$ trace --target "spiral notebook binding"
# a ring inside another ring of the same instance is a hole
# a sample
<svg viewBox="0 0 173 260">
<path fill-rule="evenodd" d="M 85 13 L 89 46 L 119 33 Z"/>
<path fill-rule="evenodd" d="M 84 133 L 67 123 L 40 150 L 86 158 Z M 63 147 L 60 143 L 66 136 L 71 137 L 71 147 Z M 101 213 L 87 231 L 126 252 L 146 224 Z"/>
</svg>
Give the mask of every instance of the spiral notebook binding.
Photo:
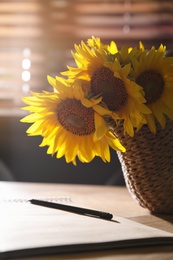
<svg viewBox="0 0 173 260">
<path fill-rule="evenodd" d="M 62 195 L 64 196 L 52 197 L 37 197 L 37 199 L 43 200 L 51 202 L 72 202 L 72 201 L 70 196 Z M 7 199 L 2 199 L 1 198 L 0 203 L 28 203 L 30 199 L 31 198 L 23 198 L 25 199 L 17 198 L 11 198 Z"/>
</svg>

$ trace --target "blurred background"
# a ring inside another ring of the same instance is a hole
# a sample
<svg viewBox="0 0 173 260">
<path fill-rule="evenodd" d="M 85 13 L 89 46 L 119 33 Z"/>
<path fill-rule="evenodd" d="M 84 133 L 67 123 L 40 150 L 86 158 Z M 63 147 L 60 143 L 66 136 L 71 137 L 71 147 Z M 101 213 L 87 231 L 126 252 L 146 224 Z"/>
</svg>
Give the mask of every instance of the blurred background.
<svg viewBox="0 0 173 260">
<path fill-rule="evenodd" d="M 62 71 L 66 70 L 66 65 L 74 65 L 71 53 L 75 43 L 80 44 L 81 40 L 86 40 L 93 35 L 100 38 L 106 44 L 113 40 L 115 41 L 120 49 L 122 45 L 138 46 L 140 40 L 143 42 L 146 48 L 151 48 L 154 44 L 157 48 L 161 43 L 167 46 L 167 50 L 172 50 L 173 30 L 173 0 L 68 0 L 0 0 L 0 180 L 9 180 L 33 182 L 47 182 L 87 184 L 114 185 L 124 185 L 124 181 L 120 165 L 115 151 L 111 151 L 112 162 L 105 164 L 98 158 L 94 159 L 90 164 L 83 164 L 78 161 L 77 166 L 66 163 L 64 159 L 58 159 L 46 154 L 46 148 L 39 148 L 42 137 L 27 137 L 25 133 L 30 124 L 20 123 L 20 119 L 26 114 L 20 108 L 25 105 L 21 102 L 21 97 L 28 95 L 30 90 L 37 92 L 44 90 L 53 91 L 47 81 L 47 75 L 56 76 Z"/>
</svg>

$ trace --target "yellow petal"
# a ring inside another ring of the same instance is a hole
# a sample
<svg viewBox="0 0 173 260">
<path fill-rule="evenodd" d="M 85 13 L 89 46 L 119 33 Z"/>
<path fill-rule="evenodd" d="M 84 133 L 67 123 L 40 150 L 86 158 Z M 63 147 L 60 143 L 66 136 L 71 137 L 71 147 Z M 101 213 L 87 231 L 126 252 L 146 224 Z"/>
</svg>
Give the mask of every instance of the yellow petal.
<svg viewBox="0 0 173 260">
<path fill-rule="evenodd" d="M 113 55 L 117 53 L 118 51 L 118 49 L 116 43 L 113 41 L 111 41 L 111 42 L 107 49 L 108 49 L 109 52 Z"/>
<path fill-rule="evenodd" d="M 104 115 L 110 115 L 113 113 L 111 111 L 99 105 L 94 105 L 93 108 L 97 113 L 103 116 Z"/>
<path fill-rule="evenodd" d="M 110 146 L 111 148 L 117 151 L 117 150 L 123 152 L 127 151 L 126 150 L 126 148 L 121 144 L 119 140 L 113 133 L 109 132 L 107 132 L 106 136 L 105 136 L 107 140 L 107 142 Z"/>
<path fill-rule="evenodd" d="M 89 107 L 88 108 L 93 106 L 92 100 L 91 102 L 89 99 L 83 98 L 81 101 L 81 102 L 85 107 Z"/>
<path fill-rule="evenodd" d="M 134 129 L 130 119 L 129 118 L 125 118 L 124 123 L 124 129 L 126 133 L 128 133 L 132 138 L 134 135 Z"/>
<path fill-rule="evenodd" d="M 73 91 L 74 97 L 78 100 L 82 99 L 83 97 L 84 99 L 84 93 L 81 86 L 81 81 L 77 80 L 76 82 L 75 80 Z"/>
<path fill-rule="evenodd" d="M 95 131 L 93 139 L 94 141 L 95 142 L 99 140 L 104 136 L 107 131 L 108 128 L 107 127 L 104 120 L 101 116 L 96 113 L 95 114 L 95 125 L 96 131 Z"/>
<path fill-rule="evenodd" d="M 55 89 L 56 87 L 56 80 L 52 77 L 48 75 L 47 78 L 48 81 L 50 85 L 54 87 Z"/>
</svg>

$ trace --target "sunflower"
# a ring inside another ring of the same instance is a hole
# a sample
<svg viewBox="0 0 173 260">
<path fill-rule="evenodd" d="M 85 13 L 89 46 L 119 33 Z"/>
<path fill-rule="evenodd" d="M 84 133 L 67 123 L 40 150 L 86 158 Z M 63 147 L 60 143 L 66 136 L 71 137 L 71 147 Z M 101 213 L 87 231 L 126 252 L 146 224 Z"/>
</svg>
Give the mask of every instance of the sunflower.
<svg viewBox="0 0 173 260">
<path fill-rule="evenodd" d="M 147 122 L 143 114 L 147 114 L 152 112 L 144 105 L 145 101 L 146 101 L 141 92 L 142 88 L 134 82 L 128 79 L 129 74 L 131 70 L 131 66 L 130 63 L 122 67 L 118 59 L 114 58 L 110 59 L 111 52 L 108 55 L 108 47 L 101 44 L 99 40 L 92 39 L 89 44 L 90 44 L 91 48 L 83 42 L 79 46 L 75 46 L 76 51 L 73 55 L 78 66 L 78 68 L 67 67 L 70 69 L 62 74 L 67 76 L 71 79 L 77 79 L 79 78 L 88 82 L 88 91 L 94 94 L 95 96 L 100 95 L 102 96 L 102 100 L 105 105 L 112 113 L 112 117 L 115 121 L 119 120 L 123 120 L 124 124 L 124 132 L 129 134 L 130 136 L 134 136 L 134 128 L 138 128 Z M 114 48 L 115 53 L 117 48 Z M 112 49 L 113 52 L 113 46 Z"/>
<path fill-rule="evenodd" d="M 169 117 L 169 118 L 173 120 L 173 65 L 172 67 L 173 62 L 173 58 L 169 57 L 165 57 L 166 46 L 161 45 L 157 50 L 153 47 L 147 52 L 143 52 L 134 64 L 134 79 L 138 85 L 139 85 L 143 88 L 142 92 L 146 100 L 146 104 L 153 113 L 145 115 L 147 123 L 152 133 L 156 133 L 156 129 L 155 118 L 159 122 L 162 128 L 164 128 L 166 124 L 166 120 L 165 115 Z"/>
<path fill-rule="evenodd" d="M 66 162 L 72 162 L 76 166 L 76 157 L 78 157 L 81 162 L 89 162 L 96 156 L 101 157 L 104 162 L 110 161 L 110 147 L 116 150 L 124 152 L 125 148 L 121 145 L 119 141 L 109 130 L 102 116 L 109 113 L 107 109 L 99 107 L 98 103 L 101 103 L 101 97 L 87 99 L 81 85 L 81 80 L 76 80 L 72 86 L 69 86 L 69 83 L 59 77 L 53 78 L 48 76 L 49 83 L 53 86 L 54 92 L 48 92 L 36 93 L 32 92 L 32 96 L 23 98 L 24 103 L 30 105 L 22 109 L 28 110 L 31 113 L 22 119 L 21 120 L 22 122 L 33 123 L 27 130 L 27 134 L 31 136 L 40 135 L 44 138 L 39 146 L 48 146 L 47 153 L 54 155 L 58 158 L 65 156 Z"/>
</svg>

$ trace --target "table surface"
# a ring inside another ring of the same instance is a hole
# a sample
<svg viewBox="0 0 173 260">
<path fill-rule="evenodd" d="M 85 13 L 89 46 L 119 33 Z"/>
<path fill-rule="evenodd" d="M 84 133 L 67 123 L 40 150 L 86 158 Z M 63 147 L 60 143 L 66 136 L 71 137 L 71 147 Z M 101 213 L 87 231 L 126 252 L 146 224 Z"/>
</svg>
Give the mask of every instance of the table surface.
<svg viewBox="0 0 173 260">
<path fill-rule="evenodd" d="M 84 201 L 88 208 L 93 208 L 109 212 L 116 215 L 130 219 L 143 224 L 173 233 L 173 215 L 157 215 L 151 214 L 148 210 L 141 207 L 138 204 L 132 197 L 126 187 L 110 186 L 105 186 L 70 184 L 58 184 L 36 183 L 6 182 L 0 182 L 0 199 L 7 199 L 24 198 L 32 194 L 33 197 L 47 198 L 51 198 L 65 196 L 70 196 L 77 203 Z M 134 248 L 120 249 L 105 251 L 81 253 L 73 254 L 41 257 L 20 259 L 21 260 L 71 260 L 92 260 L 110 260 L 114 259 L 119 260 L 134 260 L 140 258 L 140 260 L 147 259 L 147 260 L 152 259 L 162 260 L 167 259 L 173 259 L 173 246 L 155 246 Z"/>
</svg>

